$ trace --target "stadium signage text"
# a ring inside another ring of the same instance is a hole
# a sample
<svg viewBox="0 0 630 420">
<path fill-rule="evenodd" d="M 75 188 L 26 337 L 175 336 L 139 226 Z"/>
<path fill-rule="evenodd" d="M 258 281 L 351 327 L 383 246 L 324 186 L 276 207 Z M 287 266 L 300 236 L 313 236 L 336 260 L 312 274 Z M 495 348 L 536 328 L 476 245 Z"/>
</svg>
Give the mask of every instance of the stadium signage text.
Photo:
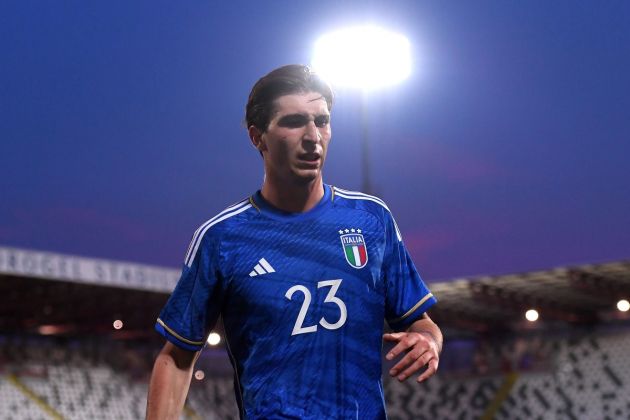
<svg viewBox="0 0 630 420">
<path fill-rule="evenodd" d="M 174 288 L 179 278 L 179 271 L 153 266 L 73 256 L 46 252 L 0 247 L 0 274 L 34 277 L 73 282 L 147 290 L 170 293 Z"/>
</svg>

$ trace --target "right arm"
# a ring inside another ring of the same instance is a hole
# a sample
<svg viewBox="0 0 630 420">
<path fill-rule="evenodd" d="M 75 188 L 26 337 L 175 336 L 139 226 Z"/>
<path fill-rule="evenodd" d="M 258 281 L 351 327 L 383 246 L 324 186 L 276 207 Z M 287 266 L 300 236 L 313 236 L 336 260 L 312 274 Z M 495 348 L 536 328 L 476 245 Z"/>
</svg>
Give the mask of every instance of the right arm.
<svg viewBox="0 0 630 420">
<path fill-rule="evenodd" d="M 184 405 L 190 384 L 193 368 L 199 353 L 182 349 L 167 341 L 163 348 L 156 358 L 150 381 L 147 404 L 146 420 L 179 419 Z"/>
</svg>

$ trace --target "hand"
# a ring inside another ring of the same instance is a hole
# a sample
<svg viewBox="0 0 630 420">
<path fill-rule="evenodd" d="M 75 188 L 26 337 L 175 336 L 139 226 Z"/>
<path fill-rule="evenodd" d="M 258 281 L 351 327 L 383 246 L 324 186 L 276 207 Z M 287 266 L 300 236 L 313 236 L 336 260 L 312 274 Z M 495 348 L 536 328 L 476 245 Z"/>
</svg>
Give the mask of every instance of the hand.
<svg viewBox="0 0 630 420">
<path fill-rule="evenodd" d="M 421 382 L 427 379 L 437 372 L 439 361 L 439 352 L 438 345 L 433 337 L 429 333 L 409 332 L 400 332 L 398 333 L 383 334 L 384 341 L 397 342 L 393 349 L 388 352 L 386 356 L 386 360 L 392 360 L 400 354 L 406 351 L 406 354 L 389 372 L 392 377 L 398 375 L 398 380 L 402 381 L 420 370 L 424 365 L 428 368 L 417 378 L 417 382 Z"/>
</svg>

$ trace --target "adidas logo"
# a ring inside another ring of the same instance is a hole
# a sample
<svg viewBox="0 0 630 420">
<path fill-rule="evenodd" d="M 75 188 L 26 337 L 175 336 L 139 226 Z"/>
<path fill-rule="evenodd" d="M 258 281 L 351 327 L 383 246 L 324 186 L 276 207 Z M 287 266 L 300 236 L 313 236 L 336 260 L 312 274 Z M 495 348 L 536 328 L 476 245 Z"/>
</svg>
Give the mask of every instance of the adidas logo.
<svg viewBox="0 0 630 420">
<path fill-rule="evenodd" d="M 254 276 L 266 274 L 275 272 L 275 271 L 271 265 L 264 259 L 266 258 L 260 258 L 259 262 L 249 274 L 250 277 L 254 277 Z"/>
</svg>

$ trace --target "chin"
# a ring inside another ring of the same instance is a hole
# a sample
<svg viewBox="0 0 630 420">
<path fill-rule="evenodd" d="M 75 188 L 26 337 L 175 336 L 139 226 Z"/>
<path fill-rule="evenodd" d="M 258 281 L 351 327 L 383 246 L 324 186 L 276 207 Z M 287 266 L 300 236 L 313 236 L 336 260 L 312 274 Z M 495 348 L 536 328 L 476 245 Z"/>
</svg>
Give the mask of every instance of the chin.
<svg viewBox="0 0 630 420">
<path fill-rule="evenodd" d="M 316 180 L 321 176 L 321 172 L 318 170 L 300 170 L 295 173 L 295 179 L 300 183 L 306 184 Z"/>
</svg>

